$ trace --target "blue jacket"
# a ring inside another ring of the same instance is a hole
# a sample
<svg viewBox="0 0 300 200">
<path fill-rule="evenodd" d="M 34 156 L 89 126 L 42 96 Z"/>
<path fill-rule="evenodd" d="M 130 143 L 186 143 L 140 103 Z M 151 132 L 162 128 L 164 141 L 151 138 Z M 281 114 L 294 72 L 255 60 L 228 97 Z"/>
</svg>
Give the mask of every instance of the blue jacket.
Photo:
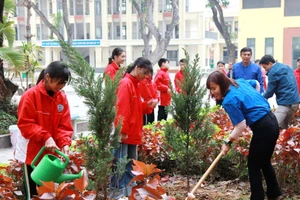
<svg viewBox="0 0 300 200">
<path fill-rule="evenodd" d="M 284 64 L 276 62 L 273 65 L 270 69 L 267 74 L 268 78 L 268 84 L 266 92 L 264 93 L 264 97 L 268 99 L 268 98 L 272 97 L 275 92 L 277 104 L 280 105 L 290 105 L 299 102 L 298 91 L 298 89 L 296 81 L 293 70 L 288 66 Z"/>
<path fill-rule="evenodd" d="M 233 65 L 232 74 L 232 78 L 234 79 L 238 79 L 242 78 L 246 80 L 252 79 L 257 80 L 260 84 L 260 93 L 262 93 L 264 92 L 264 88 L 263 86 L 264 82 L 260 66 L 259 66 L 252 62 L 250 62 L 248 66 L 243 66 L 243 62 L 239 62 Z M 229 77 L 229 73 L 227 76 Z"/>
<path fill-rule="evenodd" d="M 270 110 L 269 104 L 266 99 L 251 86 L 248 81 L 246 81 L 243 79 L 237 79 L 238 87 L 231 85 L 229 90 L 226 94 L 223 100 L 222 105 L 231 120 L 233 125 L 235 125 L 239 123 L 245 119 L 248 126 L 252 125 L 254 123 L 260 119 L 267 114 Z"/>
</svg>

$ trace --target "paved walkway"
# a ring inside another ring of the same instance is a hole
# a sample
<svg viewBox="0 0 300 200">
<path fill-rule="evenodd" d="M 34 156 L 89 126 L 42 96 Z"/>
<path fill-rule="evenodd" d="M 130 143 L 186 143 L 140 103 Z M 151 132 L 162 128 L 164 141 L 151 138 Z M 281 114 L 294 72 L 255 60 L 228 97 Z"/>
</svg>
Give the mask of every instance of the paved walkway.
<svg viewBox="0 0 300 200">
<path fill-rule="evenodd" d="M 13 159 L 14 158 L 13 153 L 14 151 L 12 147 L 10 148 L 6 148 L 0 149 L 0 163 L 8 163 L 9 161 L 9 159 Z"/>
</svg>

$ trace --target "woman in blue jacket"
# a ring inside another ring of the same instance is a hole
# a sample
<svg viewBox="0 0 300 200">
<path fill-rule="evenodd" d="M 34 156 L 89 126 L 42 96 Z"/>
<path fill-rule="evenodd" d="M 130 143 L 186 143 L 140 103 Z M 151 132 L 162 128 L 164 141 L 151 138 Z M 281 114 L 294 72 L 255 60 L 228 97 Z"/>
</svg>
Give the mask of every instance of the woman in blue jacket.
<svg viewBox="0 0 300 200">
<path fill-rule="evenodd" d="M 211 96 L 218 100 L 223 100 L 222 105 L 225 110 L 228 114 L 234 126 L 234 128 L 228 139 L 222 147 L 222 151 L 226 154 L 229 150 L 231 143 L 238 138 L 246 127 L 249 125 L 253 133 L 252 139 L 250 145 L 248 159 L 248 169 L 251 191 L 251 200 L 263 200 L 265 193 L 263 188 L 261 172 L 262 171 L 266 182 L 267 188 L 266 194 L 269 199 L 275 199 L 281 195 L 281 193 L 274 170 L 271 164 L 271 159 L 279 134 L 279 127 L 276 118 L 270 109 L 269 102 L 248 83 L 243 79 L 239 79 L 235 80 L 227 78 L 222 72 L 216 71 L 210 74 L 207 79 L 206 86 L 210 91 Z"/>
</svg>

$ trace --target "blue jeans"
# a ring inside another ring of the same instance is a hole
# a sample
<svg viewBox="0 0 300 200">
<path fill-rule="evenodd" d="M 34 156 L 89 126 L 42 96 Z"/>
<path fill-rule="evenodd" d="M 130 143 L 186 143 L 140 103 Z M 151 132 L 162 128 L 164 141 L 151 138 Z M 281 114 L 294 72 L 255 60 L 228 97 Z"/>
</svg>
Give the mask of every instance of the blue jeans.
<svg viewBox="0 0 300 200">
<path fill-rule="evenodd" d="M 132 159 L 138 160 L 137 159 L 138 155 L 137 154 L 137 145 L 125 144 L 121 143 L 118 149 L 116 149 L 114 154 L 115 158 L 114 163 L 116 164 L 120 158 L 128 157 L 126 158 L 131 160 L 126 164 L 125 173 L 120 175 L 116 174 L 115 174 L 111 177 L 110 188 L 113 189 L 121 189 L 125 188 L 125 191 L 128 190 L 124 196 L 128 196 L 130 195 L 132 186 L 127 186 L 130 181 L 136 176 L 131 173 L 133 164 Z M 116 165 L 114 171 L 116 171 Z"/>
</svg>

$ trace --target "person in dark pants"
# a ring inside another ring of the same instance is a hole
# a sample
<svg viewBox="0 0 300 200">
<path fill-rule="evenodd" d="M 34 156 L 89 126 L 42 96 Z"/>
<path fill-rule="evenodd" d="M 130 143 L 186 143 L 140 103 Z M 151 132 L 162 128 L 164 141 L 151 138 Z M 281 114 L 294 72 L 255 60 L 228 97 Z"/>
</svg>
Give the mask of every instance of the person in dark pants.
<svg viewBox="0 0 300 200">
<path fill-rule="evenodd" d="M 156 85 L 152 78 L 153 74 L 150 74 L 146 76 L 144 80 L 140 81 L 139 86 L 140 91 L 143 101 L 150 101 L 155 100 L 156 104 L 158 103 L 159 99 L 159 93 L 158 93 Z M 152 124 L 155 120 L 154 109 L 151 110 L 153 111 L 149 114 L 144 114 L 143 117 L 143 125 Z"/>
<path fill-rule="evenodd" d="M 299 109 L 299 99 L 297 83 L 294 73 L 292 68 L 282 63 L 276 62 L 274 58 L 270 55 L 266 55 L 261 58 L 260 63 L 267 72 L 268 78 L 268 82 L 267 89 L 263 95 L 266 99 L 271 98 L 275 93 L 276 99 L 277 107 L 274 113 L 277 119 L 280 128 L 285 129 L 289 128 L 289 123 L 293 117 L 295 112 Z"/>
<path fill-rule="evenodd" d="M 251 200 L 263 200 L 265 195 L 262 182 L 261 171 L 262 171 L 266 182 L 267 188 L 266 194 L 269 199 L 275 199 L 281 195 L 281 191 L 273 168 L 271 164 L 271 159 L 279 134 L 279 126 L 275 116 L 270 109 L 269 102 L 258 92 L 244 79 L 238 79 L 236 80 L 230 79 L 221 72 L 215 71 L 210 74 L 207 79 L 206 86 L 210 91 L 211 96 L 219 100 L 223 100 L 222 105 L 232 122 L 234 128 L 225 144 L 223 144 L 222 149 L 224 156 L 229 151 L 231 143 L 238 138 L 246 127 L 249 125 L 253 133 L 248 156 L 248 170 L 251 189 Z"/>
<path fill-rule="evenodd" d="M 68 101 L 66 96 L 62 89 L 71 80 L 71 74 L 67 64 L 59 61 L 54 61 L 47 66 L 47 68 L 42 70 L 37 81 L 36 85 L 29 89 L 22 95 L 18 108 L 18 122 L 17 124 L 21 133 L 16 146 L 15 159 L 23 163 L 24 182 L 26 199 L 30 199 L 37 195 L 36 184 L 30 177 L 32 170 L 31 164 L 41 148 L 45 146 L 45 153 L 51 153 L 55 151 L 55 149 L 60 149 L 63 153 L 68 155 L 73 132 Z"/>
<path fill-rule="evenodd" d="M 158 62 L 160 69 L 157 73 L 155 77 L 155 83 L 157 87 L 157 89 L 160 93 L 160 103 L 158 109 L 158 121 L 165 119 L 166 121 L 168 114 L 166 110 L 166 107 L 170 105 L 171 99 L 171 84 L 170 77 L 168 72 L 169 68 L 169 61 L 165 58 L 161 58 Z"/>
</svg>

